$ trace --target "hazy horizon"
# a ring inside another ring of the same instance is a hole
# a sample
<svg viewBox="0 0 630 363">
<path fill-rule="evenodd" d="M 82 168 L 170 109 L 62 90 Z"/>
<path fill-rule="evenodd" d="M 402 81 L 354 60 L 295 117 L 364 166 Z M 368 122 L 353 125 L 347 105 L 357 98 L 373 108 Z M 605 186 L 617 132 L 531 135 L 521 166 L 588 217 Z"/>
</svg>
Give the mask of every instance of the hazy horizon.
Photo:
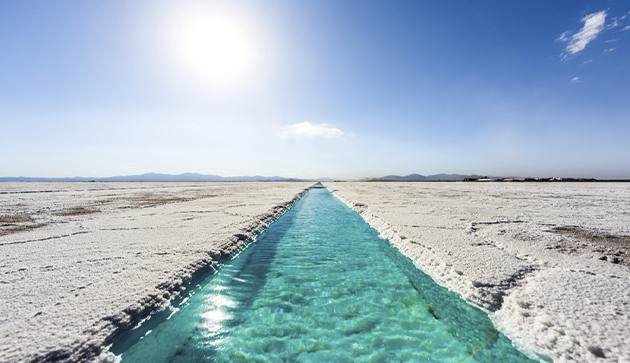
<svg viewBox="0 0 630 363">
<path fill-rule="evenodd" d="M 340 180 L 373 180 L 380 179 L 386 181 L 391 179 L 383 179 L 389 177 L 396 178 L 390 180 L 400 180 L 400 178 L 416 177 L 414 176 L 429 178 L 428 181 L 436 181 L 438 177 L 445 181 L 456 180 L 462 180 L 467 177 L 497 178 L 501 179 L 520 178 L 536 178 L 545 179 L 549 178 L 574 179 L 621 180 L 629 180 L 622 178 L 595 178 L 583 175 L 581 176 L 551 175 L 543 176 L 521 175 L 502 175 L 474 174 L 445 173 L 431 174 L 424 174 L 415 173 L 404 175 L 393 175 L 395 174 L 365 176 L 357 178 L 334 178 L 323 176 L 324 177 L 304 178 L 281 175 L 227 175 L 205 174 L 188 172 L 177 174 L 172 174 L 148 172 L 141 174 L 136 174 L 114 175 L 99 177 L 88 177 L 79 175 L 67 177 L 18 176 L 12 177 L 0 176 L 0 182 L 11 181 L 6 179 L 29 179 L 16 181 L 41 181 L 39 180 L 60 181 L 63 179 L 75 179 L 80 182 L 93 180 L 98 181 L 143 181 L 141 177 L 152 177 L 144 181 L 248 181 L 301 180 L 323 181 Z M 191 178 L 185 180 L 184 176 L 200 176 L 205 178 L 204 180 Z M 215 176 L 227 180 L 214 180 Z"/>
<path fill-rule="evenodd" d="M 619 1 L 578 1 L 566 3 L 539 1 L 495 3 L 463 0 L 438 2 L 376 1 L 165 1 L 42 2 L 26 1 L 0 3 L 0 40 L 4 46 L 0 64 L 0 177 L 105 177 L 154 173 L 177 174 L 192 172 L 225 176 L 259 175 L 309 179 L 328 178 L 353 179 L 391 175 L 475 174 L 480 175 L 630 179 L 630 122 L 630 3 Z"/>
</svg>

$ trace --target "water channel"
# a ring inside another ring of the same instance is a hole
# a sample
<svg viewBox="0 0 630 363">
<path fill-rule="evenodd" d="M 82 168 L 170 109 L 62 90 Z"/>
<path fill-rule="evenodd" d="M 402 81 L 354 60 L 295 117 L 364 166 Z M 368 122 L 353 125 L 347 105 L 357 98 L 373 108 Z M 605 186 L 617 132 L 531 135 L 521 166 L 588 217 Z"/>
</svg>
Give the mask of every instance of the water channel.
<svg viewBox="0 0 630 363">
<path fill-rule="evenodd" d="M 112 349 L 125 362 L 428 362 L 534 362 L 514 348 L 509 340 L 499 332 L 471 357 L 496 331 L 485 313 L 467 304 L 455 294 L 437 285 L 377 233 L 355 212 L 342 203 L 326 189 L 312 189 L 238 257 L 224 264 L 217 274 L 208 277 L 169 310 L 157 315 L 129 334 Z"/>
</svg>

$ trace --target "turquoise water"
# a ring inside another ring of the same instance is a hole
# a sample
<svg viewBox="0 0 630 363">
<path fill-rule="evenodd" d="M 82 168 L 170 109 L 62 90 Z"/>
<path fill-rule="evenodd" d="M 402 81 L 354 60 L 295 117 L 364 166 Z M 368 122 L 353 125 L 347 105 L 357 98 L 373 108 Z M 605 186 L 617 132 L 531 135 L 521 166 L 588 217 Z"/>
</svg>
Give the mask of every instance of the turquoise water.
<svg viewBox="0 0 630 363">
<path fill-rule="evenodd" d="M 200 282 L 190 295 L 177 303 L 171 310 L 159 314 L 129 334 L 114 350 L 126 362 L 419 362 L 462 362 L 493 335 L 495 329 L 485 313 L 467 304 L 451 292 L 437 285 L 366 224 L 364 220 L 325 189 L 313 189 L 258 238 L 257 242 L 233 260 L 224 264 L 218 273 Z M 532 361 L 515 349 L 507 338 L 499 333 L 467 362 L 527 362 Z"/>
</svg>

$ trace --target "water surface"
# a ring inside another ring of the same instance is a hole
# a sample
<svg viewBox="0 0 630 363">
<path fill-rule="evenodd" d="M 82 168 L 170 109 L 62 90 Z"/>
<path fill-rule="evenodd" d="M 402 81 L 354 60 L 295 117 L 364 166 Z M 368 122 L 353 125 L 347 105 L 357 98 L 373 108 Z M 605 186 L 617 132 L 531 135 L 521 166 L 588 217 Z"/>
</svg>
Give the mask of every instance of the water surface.
<svg viewBox="0 0 630 363">
<path fill-rule="evenodd" d="M 217 274 L 209 277 L 175 307 L 146 323 L 113 350 L 126 362 L 401 362 L 461 362 L 468 358 L 468 362 L 530 362 L 528 358 L 514 348 L 506 337 L 499 333 L 471 358 L 471 354 L 496 332 L 485 313 L 467 304 L 456 295 L 437 285 L 387 242 L 357 214 L 324 189 L 313 189 L 234 260 L 225 263 Z"/>
</svg>

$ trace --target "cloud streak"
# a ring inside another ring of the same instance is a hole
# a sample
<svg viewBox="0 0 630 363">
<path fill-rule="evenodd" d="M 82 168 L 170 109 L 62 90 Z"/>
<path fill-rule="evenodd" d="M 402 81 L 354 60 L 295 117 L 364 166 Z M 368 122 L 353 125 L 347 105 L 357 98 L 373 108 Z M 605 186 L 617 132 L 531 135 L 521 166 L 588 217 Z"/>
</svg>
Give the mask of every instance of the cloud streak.
<svg viewBox="0 0 630 363">
<path fill-rule="evenodd" d="M 303 122 L 298 124 L 286 125 L 280 131 L 280 138 L 287 138 L 302 137 L 313 138 L 325 138 L 330 139 L 337 138 L 345 134 L 344 132 L 336 128 L 330 127 L 326 124 L 313 125 L 309 122 Z"/>
<path fill-rule="evenodd" d="M 570 31 L 563 32 L 557 40 L 565 42 L 569 42 L 565 50 L 572 54 L 575 54 L 583 50 L 587 44 L 594 40 L 602 30 L 604 30 L 605 19 L 607 14 L 605 10 L 604 10 L 590 14 L 583 18 L 584 26 L 577 34 L 570 35 Z"/>
</svg>

